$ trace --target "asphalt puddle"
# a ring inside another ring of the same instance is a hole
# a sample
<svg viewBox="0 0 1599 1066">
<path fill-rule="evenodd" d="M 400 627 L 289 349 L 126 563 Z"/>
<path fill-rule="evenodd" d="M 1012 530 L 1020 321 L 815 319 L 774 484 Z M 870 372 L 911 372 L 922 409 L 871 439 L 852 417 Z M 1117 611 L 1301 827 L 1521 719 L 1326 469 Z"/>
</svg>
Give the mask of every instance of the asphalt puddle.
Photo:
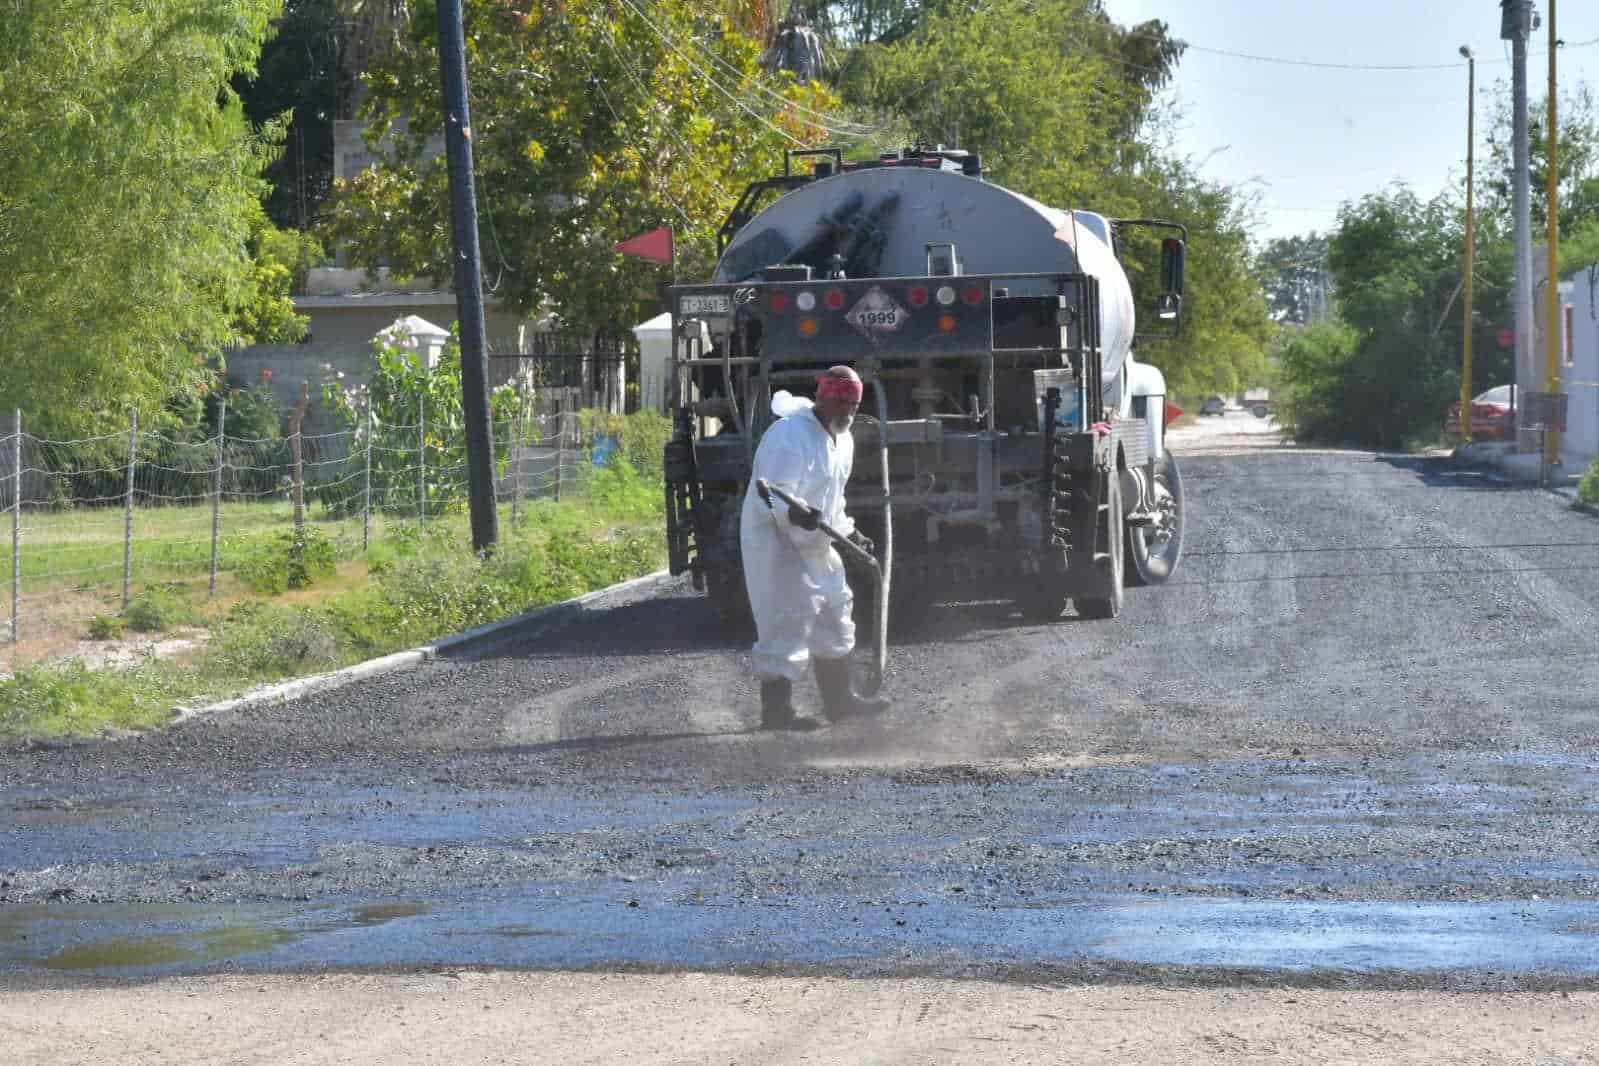
<svg viewBox="0 0 1599 1066">
<path fill-rule="evenodd" d="M 209 972 L 471 966 L 519 968 L 857 966 L 888 970 L 933 965 L 1114 963 L 1295 973 L 1483 971 L 1599 977 L 1599 768 L 1583 757 L 1519 754 L 1422 756 L 1389 763 L 1278 760 L 1186 766 L 1068 770 L 1017 779 L 934 769 L 897 778 L 857 773 L 752 791 L 673 792 L 670 782 L 584 794 L 411 787 L 338 792 L 315 780 L 259 780 L 253 792 L 109 793 L 90 797 L 0 794 L 0 971 L 126 977 Z"/>
<path fill-rule="evenodd" d="M 688 904 L 648 896 L 564 899 L 552 888 L 530 886 L 525 893 L 489 899 L 314 907 L 295 911 L 251 907 L 78 905 L 12 907 L 0 919 L 0 971 L 40 970 L 123 977 L 213 972 L 463 965 L 512 968 L 575 968 L 620 965 L 703 967 L 981 959 L 998 964 L 1101 962 L 1291 972 L 1326 970 L 1353 973 L 1489 970 L 1505 973 L 1599 974 L 1599 906 L 1547 903 L 1295 903 L 1278 901 L 1160 900 L 1107 896 L 1042 907 L 973 907 L 921 900 L 879 904 L 845 900 L 777 899 L 760 902 L 709 899 Z"/>
</svg>

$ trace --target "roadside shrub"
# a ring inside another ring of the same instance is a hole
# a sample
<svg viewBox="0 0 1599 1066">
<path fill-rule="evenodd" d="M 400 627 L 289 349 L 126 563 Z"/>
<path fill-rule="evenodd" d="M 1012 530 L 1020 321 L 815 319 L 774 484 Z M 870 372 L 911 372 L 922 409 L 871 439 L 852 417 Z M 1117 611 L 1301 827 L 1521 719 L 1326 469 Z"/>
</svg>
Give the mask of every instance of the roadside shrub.
<svg viewBox="0 0 1599 1066">
<path fill-rule="evenodd" d="M 1450 367 L 1440 341 L 1427 331 L 1396 322 L 1392 329 L 1364 335 L 1343 323 L 1319 324 L 1300 331 L 1283 345 L 1280 357 L 1283 388 L 1278 420 L 1297 439 L 1360 444 L 1381 448 L 1397 448 L 1434 441 L 1441 429 L 1444 413 L 1459 378 L 1450 379 Z"/>
<path fill-rule="evenodd" d="M 618 455 L 646 482 L 658 485 L 663 477 L 664 447 L 672 432 L 671 420 L 660 412 L 645 410 L 626 415 L 614 415 L 599 411 L 587 410 L 578 413 L 580 432 L 585 440 L 592 442 L 599 438 L 612 438 L 616 444 L 614 455 Z"/>
<path fill-rule="evenodd" d="M 594 472 L 588 486 L 590 499 L 613 519 L 622 522 L 647 521 L 660 515 L 665 504 L 659 480 L 652 482 L 646 481 L 628 459 L 618 455 Z"/>
<path fill-rule="evenodd" d="M 1590 466 L 1578 484 L 1577 496 L 1579 502 L 1591 506 L 1599 506 L 1599 459 L 1596 459 Z"/>
<path fill-rule="evenodd" d="M 206 688 L 197 675 L 164 663 L 150 663 L 126 671 L 90 669 L 77 659 L 57 667 L 20 669 L 15 676 L 0 681 L 0 739 L 73 735 L 95 735 L 109 728 L 132 729 L 153 728 L 170 719 L 174 701 L 197 695 Z"/>
<path fill-rule="evenodd" d="M 337 560 L 335 548 L 331 541 L 319 530 L 309 527 L 282 535 L 287 547 L 287 579 L 289 589 L 308 588 L 318 580 L 330 577 L 335 573 Z"/>
<path fill-rule="evenodd" d="M 120 639 L 124 635 L 125 621 L 117 616 L 95 615 L 89 620 L 87 631 L 90 639 L 103 641 Z"/>
<path fill-rule="evenodd" d="M 278 595 L 290 589 L 306 588 L 335 573 L 337 558 L 334 544 L 319 530 L 308 526 L 303 530 L 292 530 L 281 533 L 251 552 L 236 569 L 237 575 L 252 591 L 260 595 Z"/>
<path fill-rule="evenodd" d="M 147 633 L 164 632 L 181 625 L 192 623 L 195 618 L 195 611 L 179 587 L 169 584 L 151 586 L 131 599 L 124 615 L 127 627 L 136 632 Z"/>
<path fill-rule="evenodd" d="M 377 577 L 383 609 L 396 631 L 408 644 L 480 624 L 515 612 L 529 601 L 521 599 L 520 591 L 494 573 L 494 563 L 486 565 L 467 555 L 401 558 Z"/>
<path fill-rule="evenodd" d="M 333 625 L 323 612 L 262 603 L 247 603 L 233 610 L 208 645 L 204 654 L 204 668 L 232 678 L 277 677 L 329 669 L 341 661 L 340 644 Z"/>
</svg>

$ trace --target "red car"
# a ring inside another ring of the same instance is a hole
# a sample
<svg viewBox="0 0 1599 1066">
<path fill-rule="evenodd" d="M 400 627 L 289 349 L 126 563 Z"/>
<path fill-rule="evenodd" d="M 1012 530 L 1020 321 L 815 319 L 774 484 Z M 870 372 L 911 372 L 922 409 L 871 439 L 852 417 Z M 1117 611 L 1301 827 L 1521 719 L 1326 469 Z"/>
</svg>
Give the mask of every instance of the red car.
<svg viewBox="0 0 1599 1066">
<path fill-rule="evenodd" d="M 1513 406 L 1515 401 L 1515 385 L 1502 385 L 1488 390 L 1476 396 L 1472 401 L 1471 432 L 1474 441 L 1507 441 L 1514 438 Z M 1460 405 L 1457 401 L 1449 407 L 1444 429 L 1446 435 L 1461 438 Z"/>
</svg>

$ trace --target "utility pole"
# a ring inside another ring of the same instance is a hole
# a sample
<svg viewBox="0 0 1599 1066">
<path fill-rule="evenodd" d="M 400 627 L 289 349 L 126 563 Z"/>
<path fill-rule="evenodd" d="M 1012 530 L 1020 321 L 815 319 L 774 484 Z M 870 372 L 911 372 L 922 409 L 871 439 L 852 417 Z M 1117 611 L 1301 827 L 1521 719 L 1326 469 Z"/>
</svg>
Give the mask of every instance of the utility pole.
<svg viewBox="0 0 1599 1066">
<path fill-rule="evenodd" d="M 1513 395 L 1519 408 L 1520 398 L 1537 387 L 1540 377 L 1535 370 L 1533 332 L 1532 250 L 1531 245 L 1527 64 L 1528 41 L 1535 19 L 1532 0 L 1501 0 L 1502 16 L 1501 37 L 1512 43 L 1512 67 L 1514 272 L 1513 309 L 1514 314 L 1515 388 Z M 1529 451 L 1537 444 L 1534 434 L 1522 434 L 1518 429 L 1518 450 Z"/>
<path fill-rule="evenodd" d="M 439 43 L 447 157 L 455 254 L 454 277 L 461 336 L 461 365 L 473 547 L 479 553 L 491 552 L 498 540 L 493 447 L 487 381 L 486 335 L 474 181 L 474 171 L 461 0 L 440 0 L 438 5 Z"/>
<path fill-rule="evenodd" d="M 1471 435 L 1474 319 L 1473 312 L 1475 230 L 1474 201 L 1474 132 L 1475 64 L 1473 51 L 1463 44 L 1459 51 L 1468 61 L 1468 108 L 1466 170 L 1466 199 L 1465 222 L 1463 363 L 1460 396 L 1460 424 L 1464 441 L 1470 443 Z"/>
<path fill-rule="evenodd" d="M 1562 318 L 1560 311 L 1558 257 L 1559 223 L 1558 200 L 1558 158 L 1557 59 L 1558 45 L 1556 14 L 1556 0 L 1548 0 L 1548 58 L 1546 219 L 1547 262 L 1545 338 L 1546 346 L 1546 392 L 1557 396 L 1561 391 L 1560 373 Z M 1550 469 L 1560 463 L 1561 432 L 1554 430 L 1545 434 L 1544 480 L 1546 484 Z"/>
</svg>

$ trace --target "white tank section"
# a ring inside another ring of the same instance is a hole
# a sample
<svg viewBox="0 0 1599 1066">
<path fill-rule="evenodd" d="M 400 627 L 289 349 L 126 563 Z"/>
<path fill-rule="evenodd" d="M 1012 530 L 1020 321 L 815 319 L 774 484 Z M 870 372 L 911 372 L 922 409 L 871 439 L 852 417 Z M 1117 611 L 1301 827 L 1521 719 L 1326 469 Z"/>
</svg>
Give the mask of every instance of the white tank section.
<svg viewBox="0 0 1599 1066">
<path fill-rule="evenodd" d="M 968 274 L 1083 272 L 1099 279 L 1102 364 L 1107 396 L 1123 396 L 1117 380 L 1128 360 L 1135 328 L 1134 303 L 1128 279 L 1113 251 L 1107 219 L 1095 213 L 1054 209 L 1003 187 L 956 172 L 901 165 L 846 172 L 805 185 L 779 198 L 740 230 L 724 254 L 713 280 L 716 284 L 734 282 L 728 264 L 749 264 L 754 248 L 799 249 L 816 234 L 819 223 L 859 197 L 862 210 L 869 211 L 892 200 L 879 222 L 886 235 L 877 277 L 921 276 L 927 273 L 927 244 L 954 243 L 961 271 Z M 1013 296 L 1045 293 L 1041 284 L 1033 294 L 1023 282 L 1010 285 Z"/>
</svg>

